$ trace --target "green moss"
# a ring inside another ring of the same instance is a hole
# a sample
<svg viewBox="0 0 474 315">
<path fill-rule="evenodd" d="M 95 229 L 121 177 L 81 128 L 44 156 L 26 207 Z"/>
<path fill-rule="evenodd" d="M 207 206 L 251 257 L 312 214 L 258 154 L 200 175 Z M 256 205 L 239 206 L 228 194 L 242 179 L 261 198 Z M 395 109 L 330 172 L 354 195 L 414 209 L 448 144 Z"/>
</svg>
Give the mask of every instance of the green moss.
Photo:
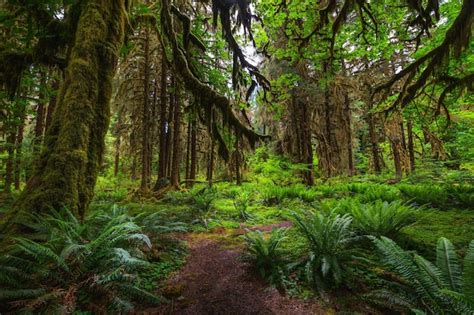
<svg viewBox="0 0 474 315">
<path fill-rule="evenodd" d="M 117 63 L 119 50 L 122 44 L 126 19 L 125 1 L 100 0 L 87 2 L 81 12 L 63 81 L 58 96 L 57 103 L 52 122 L 45 139 L 45 148 L 37 163 L 35 172 L 16 206 L 14 216 L 17 211 L 41 212 L 67 207 L 79 217 L 83 217 L 93 196 L 93 191 L 105 147 L 104 138 L 108 127 L 110 111 L 109 104 L 113 77 Z"/>
<path fill-rule="evenodd" d="M 466 249 L 470 241 L 474 239 L 474 211 L 451 209 L 447 211 L 432 210 L 421 218 L 416 225 L 407 228 L 403 230 L 401 240 L 402 244 L 409 248 L 416 249 L 429 257 L 433 257 L 437 241 L 441 237 L 446 237 L 462 252 Z"/>
</svg>

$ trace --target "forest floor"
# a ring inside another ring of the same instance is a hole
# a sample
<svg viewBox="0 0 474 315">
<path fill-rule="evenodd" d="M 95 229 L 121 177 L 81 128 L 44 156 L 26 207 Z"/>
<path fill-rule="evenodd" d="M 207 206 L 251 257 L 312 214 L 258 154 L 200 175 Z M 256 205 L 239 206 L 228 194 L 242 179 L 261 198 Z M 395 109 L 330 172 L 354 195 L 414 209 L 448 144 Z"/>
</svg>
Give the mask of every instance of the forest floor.
<svg viewBox="0 0 474 315">
<path fill-rule="evenodd" d="M 261 279 L 253 274 L 251 268 L 242 258 L 244 247 L 240 235 L 246 233 L 245 227 L 238 229 L 215 229 L 207 233 L 188 233 L 183 238 L 188 242 L 189 250 L 188 258 L 184 267 L 168 280 L 161 293 L 170 301 L 158 308 L 145 310 L 144 313 L 155 314 L 322 314 L 326 314 L 322 305 L 314 299 L 306 301 L 289 297 L 279 292 L 276 288 L 270 287 Z M 270 231 L 271 229 L 290 226 L 291 222 L 285 221 L 278 224 L 263 225 L 256 227 L 249 227 L 250 230 Z"/>
</svg>

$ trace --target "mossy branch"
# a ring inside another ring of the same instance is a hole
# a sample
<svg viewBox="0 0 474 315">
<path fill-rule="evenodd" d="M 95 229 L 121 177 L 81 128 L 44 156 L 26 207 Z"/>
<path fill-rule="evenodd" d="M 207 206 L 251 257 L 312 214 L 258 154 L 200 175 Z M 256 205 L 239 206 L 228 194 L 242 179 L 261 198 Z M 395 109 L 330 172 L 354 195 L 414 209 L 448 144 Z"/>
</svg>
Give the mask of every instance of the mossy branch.
<svg viewBox="0 0 474 315">
<path fill-rule="evenodd" d="M 173 66 L 182 78 L 185 85 L 186 89 L 192 93 L 196 99 L 200 99 L 202 104 L 206 104 L 219 110 L 230 126 L 237 132 L 241 133 L 249 142 L 253 146 L 257 141 L 270 137 L 265 135 L 260 135 L 250 128 L 244 125 L 236 116 L 232 110 L 231 104 L 228 98 L 218 93 L 210 87 L 201 82 L 192 72 L 189 67 L 186 56 L 184 54 L 183 50 L 179 48 L 177 37 L 173 29 L 170 6 L 168 0 L 162 0 L 162 11 L 161 15 L 163 28 L 172 50 L 173 54 Z"/>
</svg>

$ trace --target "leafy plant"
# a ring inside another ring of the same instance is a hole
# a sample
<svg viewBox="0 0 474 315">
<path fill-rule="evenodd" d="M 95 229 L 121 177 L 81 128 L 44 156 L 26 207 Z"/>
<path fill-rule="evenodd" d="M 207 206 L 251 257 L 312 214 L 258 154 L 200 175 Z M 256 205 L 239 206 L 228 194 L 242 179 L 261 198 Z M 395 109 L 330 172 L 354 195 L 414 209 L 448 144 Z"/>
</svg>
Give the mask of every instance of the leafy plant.
<svg viewBox="0 0 474 315">
<path fill-rule="evenodd" d="M 249 206 L 252 199 L 252 194 L 246 191 L 242 191 L 242 192 L 234 194 L 233 203 L 234 206 L 237 212 L 241 221 L 246 221 L 253 218 L 253 217 L 247 210 Z"/>
<path fill-rule="evenodd" d="M 281 285 L 286 272 L 287 261 L 285 257 L 285 253 L 280 246 L 282 241 L 287 238 L 285 229 L 273 229 L 268 237 L 267 237 L 260 231 L 249 232 L 243 236 L 247 244 L 247 250 L 246 257 L 252 264 L 262 277 L 271 283 L 277 285 Z"/>
<path fill-rule="evenodd" d="M 210 211 L 212 207 L 212 203 L 217 197 L 217 192 L 215 188 L 206 187 L 199 190 L 193 191 L 192 192 L 193 205 L 193 209 L 195 213 L 199 218 L 199 219 L 204 225 L 207 229 L 210 219 Z"/>
<path fill-rule="evenodd" d="M 392 237 L 396 236 L 401 229 L 416 222 L 418 211 L 415 207 L 405 204 L 401 201 L 396 201 L 390 202 L 378 200 L 369 204 L 354 203 L 351 211 L 354 221 L 354 227 L 361 232 L 368 235 L 379 236 L 387 236 Z"/>
<path fill-rule="evenodd" d="M 398 186 L 398 187 L 403 194 L 409 199 L 415 202 L 420 205 L 425 205 L 427 204 L 438 207 L 446 204 L 448 200 L 448 193 L 443 187 L 435 185 L 424 185 L 426 184 L 410 185 L 406 184 Z"/>
<path fill-rule="evenodd" d="M 83 223 L 79 221 L 67 210 L 63 210 L 62 214 L 56 213 L 45 216 L 34 216 L 28 227 L 36 232 L 35 237 L 45 241 L 37 241 L 24 237 L 14 238 L 14 244 L 3 252 L 0 259 L 0 300 L 6 307 L 8 311 L 16 311 L 54 313 L 71 313 L 77 310 L 104 311 L 131 311 L 135 302 L 160 302 L 160 298 L 138 286 L 138 272 L 151 267 L 145 258 L 152 245 L 150 239 L 134 221 L 131 217 L 118 211 L 112 212 L 106 222 L 101 215 L 94 215 L 86 219 Z"/>
<path fill-rule="evenodd" d="M 389 202 L 395 201 L 400 199 L 399 191 L 395 188 L 385 185 L 370 186 L 362 193 L 357 197 L 363 202 L 370 202 L 378 200 L 381 200 Z"/>
<path fill-rule="evenodd" d="M 460 207 L 467 208 L 474 208 L 474 186 L 467 184 L 463 184 L 459 185 L 448 185 L 446 189 L 449 195 L 450 199 L 452 199 L 453 203 Z"/>
<path fill-rule="evenodd" d="M 320 213 L 310 212 L 309 216 L 302 216 L 294 212 L 292 214 L 297 225 L 309 243 L 308 256 L 305 260 L 305 272 L 306 278 L 309 284 L 321 291 L 327 288 L 333 288 L 338 286 L 342 283 L 345 270 L 345 265 L 352 257 L 352 253 L 347 246 L 355 239 L 350 229 L 352 218 L 347 214 L 340 216 L 333 211 L 326 215 Z"/>
<path fill-rule="evenodd" d="M 460 263 L 454 247 L 447 238 L 439 238 L 436 249 L 436 265 L 417 254 L 405 251 L 390 239 L 385 237 L 377 238 L 373 237 L 372 240 L 381 254 L 383 262 L 402 279 L 395 284 L 396 292 L 381 290 L 371 292 L 370 297 L 375 298 L 386 306 L 394 308 L 407 308 L 416 313 L 422 314 L 426 312 L 430 314 L 474 314 L 474 240 L 470 244 L 464 262 L 463 269 Z"/>
</svg>

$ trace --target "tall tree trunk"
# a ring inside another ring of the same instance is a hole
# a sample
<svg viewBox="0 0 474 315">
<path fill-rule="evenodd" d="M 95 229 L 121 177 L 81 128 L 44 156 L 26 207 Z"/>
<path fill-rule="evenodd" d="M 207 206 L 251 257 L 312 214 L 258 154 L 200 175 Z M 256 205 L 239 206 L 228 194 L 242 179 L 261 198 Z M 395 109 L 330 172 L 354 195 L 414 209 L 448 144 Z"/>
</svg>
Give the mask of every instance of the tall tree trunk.
<svg viewBox="0 0 474 315">
<path fill-rule="evenodd" d="M 175 108 L 174 106 L 173 137 L 173 155 L 171 171 L 171 186 L 175 188 L 179 188 L 179 177 L 181 157 L 181 146 L 180 142 L 181 132 L 181 102 L 179 86 L 179 81 L 175 80 L 174 98 Z"/>
<path fill-rule="evenodd" d="M 355 174 L 355 169 L 353 155 L 352 131 L 351 120 L 351 113 L 349 96 L 346 92 L 344 96 L 345 105 L 345 109 L 347 128 L 347 138 L 348 170 L 349 176 L 354 176 Z"/>
<path fill-rule="evenodd" d="M 191 151 L 190 166 L 190 173 L 189 177 L 190 181 L 190 186 L 191 188 L 194 183 L 195 178 L 196 180 L 197 162 L 197 127 L 196 125 L 197 123 L 195 119 L 192 121 L 191 130 L 191 142 L 190 147 Z"/>
<path fill-rule="evenodd" d="M 209 187 L 212 187 L 213 180 L 214 158 L 214 141 L 212 137 L 212 124 L 214 120 L 214 111 L 211 107 L 210 112 L 208 116 L 208 129 L 209 135 L 208 152 L 208 156 L 207 175 L 207 179 Z"/>
<path fill-rule="evenodd" d="M 401 143 L 404 150 L 407 150 L 407 146 L 406 142 L 404 126 L 403 119 L 403 117 L 401 117 L 400 126 L 400 133 Z"/>
<path fill-rule="evenodd" d="M 240 167 L 241 169 L 240 160 L 240 150 L 239 139 L 241 135 L 240 134 L 236 134 L 235 147 L 235 165 L 236 179 L 236 183 L 237 185 L 241 185 L 242 182 L 241 177 L 241 172 Z"/>
<path fill-rule="evenodd" d="M 187 127 L 186 147 L 185 172 L 185 176 L 186 186 L 189 187 L 190 167 L 190 158 L 191 152 L 190 154 L 191 148 L 191 134 L 192 122 L 190 118 L 189 119 Z"/>
<path fill-rule="evenodd" d="M 117 177 L 119 173 L 120 167 L 120 152 L 121 140 L 121 136 L 119 135 L 118 134 L 115 143 L 115 148 L 114 167 L 114 176 Z"/>
<path fill-rule="evenodd" d="M 145 28 L 144 33 L 144 51 L 143 74 L 143 95 L 142 120 L 142 135 L 141 158 L 142 165 L 141 176 L 141 182 L 140 189 L 144 190 L 148 189 L 149 179 L 149 151 L 148 153 L 149 145 L 149 114 L 150 110 L 149 105 L 149 98 L 150 94 L 149 89 L 150 76 L 149 61 L 149 35 L 148 30 L 149 29 Z"/>
<path fill-rule="evenodd" d="M 34 130 L 35 131 L 34 146 L 34 151 L 39 151 L 41 145 L 44 132 L 45 117 L 45 94 L 42 89 L 46 86 L 46 75 L 42 70 L 40 73 L 40 86 L 41 84 L 39 95 L 39 99 L 36 110 L 36 122 Z"/>
<path fill-rule="evenodd" d="M 413 124 L 411 119 L 410 118 L 407 122 L 408 145 L 409 156 L 410 164 L 410 170 L 411 172 L 415 171 L 415 159 L 414 148 L 413 129 Z"/>
<path fill-rule="evenodd" d="M 57 95 L 59 87 L 59 81 L 55 79 L 52 84 L 53 95 L 51 97 L 48 104 L 46 114 L 46 118 L 45 123 L 44 130 L 46 133 L 48 129 L 51 124 L 52 119 L 56 104 L 57 100 Z"/>
<path fill-rule="evenodd" d="M 174 127 L 172 124 L 174 120 L 174 116 L 175 102 L 175 95 L 173 91 L 176 89 L 176 79 L 173 75 L 171 81 L 171 86 L 172 90 L 169 94 L 170 99 L 169 104 L 168 115 L 167 126 L 166 149 L 167 154 L 166 157 L 166 177 L 171 178 L 171 165 L 173 156 L 173 147 L 172 149 L 173 141 L 173 137 Z"/>
<path fill-rule="evenodd" d="M 68 61 L 53 117 L 45 139 L 44 151 L 38 160 L 34 175 L 29 180 L 26 188 L 17 203 L 15 209 L 21 211 L 47 212 L 51 209 L 62 209 L 66 207 L 79 218 L 83 218 L 92 197 L 105 146 L 104 141 L 109 122 L 112 81 L 116 68 L 119 53 L 123 40 L 127 11 L 125 0 L 98 0 L 85 2 L 81 10 Z"/>
<path fill-rule="evenodd" d="M 399 139 L 395 139 L 391 141 L 391 146 L 394 162 L 395 173 L 397 178 L 401 178 L 403 174 L 402 168 L 401 155 L 399 147 L 400 145 L 400 141 Z"/>
<path fill-rule="evenodd" d="M 18 132 L 16 138 L 15 150 L 16 150 L 15 154 L 14 173 L 14 186 L 16 190 L 20 189 L 21 180 L 22 164 L 23 160 L 22 155 L 22 150 L 24 134 L 25 122 L 25 112 L 23 112 L 20 116 L 20 124 L 18 127 Z"/>
<path fill-rule="evenodd" d="M 5 186 L 4 190 L 7 194 L 11 192 L 11 187 L 13 183 L 14 160 L 14 159 L 16 136 L 16 132 L 17 131 L 13 130 L 9 132 L 6 141 L 7 151 L 7 155 L 5 177 Z"/>
<path fill-rule="evenodd" d="M 378 141 L 378 136 L 376 132 L 374 117 L 372 113 L 369 113 L 368 116 L 367 121 L 368 119 L 369 134 L 371 146 L 372 155 L 373 163 L 373 167 L 374 171 L 376 174 L 380 174 L 382 169 L 380 159 L 380 151 Z"/>
<path fill-rule="evenodd" d="M 159 151 L 158 180 L 166 176 L 166 162 L 167 158 L 166 149 L 166 143 L 167 123 L 166 119 L 167 103 L 167 69 L 166 58 L 163 51 L 161 70 L 161 80 L 160 103 L 160 130 Z"/>
</svg>

